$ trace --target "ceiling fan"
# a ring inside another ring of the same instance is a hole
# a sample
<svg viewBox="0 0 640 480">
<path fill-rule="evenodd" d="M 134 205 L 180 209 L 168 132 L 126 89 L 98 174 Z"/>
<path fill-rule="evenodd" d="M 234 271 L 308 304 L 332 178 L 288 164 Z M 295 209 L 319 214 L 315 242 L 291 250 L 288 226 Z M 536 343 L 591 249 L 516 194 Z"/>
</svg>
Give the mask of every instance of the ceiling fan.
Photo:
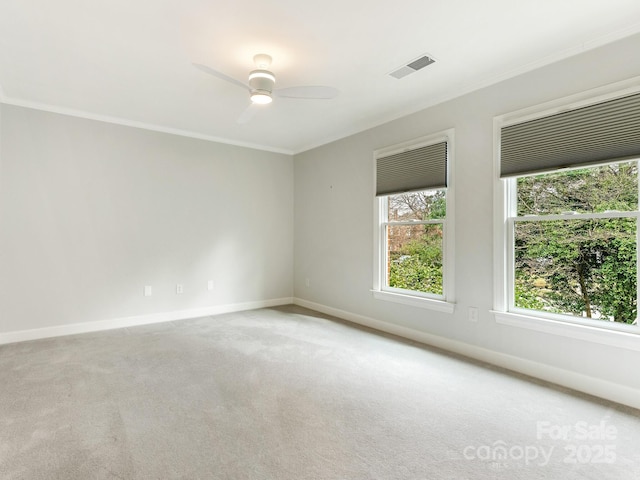
<svg viewBox="0 0 640 480">
<path fill-rule="evenodd" d="M 339 93 L 336 88 L 325 86 L 299 86 L 277 89 L 273 88 L 277 79 L 274 74 L 268 70 L 272 62 L 271 56 L 264 54 L 258 54 L 253 57 L 256 68 L 249 73 L 248 84 L 227 75 L 203 64 L 193 63 L 195 67 L 206 73 L 233 84 L 249 92 L 251 103 L 236 121 L 241 124 L 247 123 L 260 105 L 271 103 L 274 96 L 283 98 L 302 99 L 319 99 L 323 100 L 335 98 Z"/>
</svg>

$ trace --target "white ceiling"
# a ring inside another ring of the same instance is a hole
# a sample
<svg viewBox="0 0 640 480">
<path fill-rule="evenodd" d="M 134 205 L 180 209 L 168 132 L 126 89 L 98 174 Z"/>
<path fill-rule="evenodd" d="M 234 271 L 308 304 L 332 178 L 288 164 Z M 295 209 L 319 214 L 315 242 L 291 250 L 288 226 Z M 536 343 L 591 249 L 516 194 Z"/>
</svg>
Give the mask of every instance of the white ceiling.
<svg viewBox="0 0 640 480">
<path fill-rule="evenodd" d="M 293 0 L 4 0 L 0 1 L 0 100 L 6 103 L 29 106 L 288 153 L 295 153 L 352 134 L 508 77 L 640 31 L 640 1 L 634 0 L 326 0 L 319 2 Z M 341 94 L 333 100 L 296 100 L 281 98 L 261 109 L 248 124 L 240 125 L 235 121 L 249 104 L 247 91 L 193 68 L 192 62 L 205 64 L 244 82 L 253 66 L 252 57 L 259 52 L 273 56 L 272 70 L 277 76 L 277 87 L 320 84 L 338 88 Z M 427 52 L 438 62 L 399 81 L 386 74 Z"/>
</svg>

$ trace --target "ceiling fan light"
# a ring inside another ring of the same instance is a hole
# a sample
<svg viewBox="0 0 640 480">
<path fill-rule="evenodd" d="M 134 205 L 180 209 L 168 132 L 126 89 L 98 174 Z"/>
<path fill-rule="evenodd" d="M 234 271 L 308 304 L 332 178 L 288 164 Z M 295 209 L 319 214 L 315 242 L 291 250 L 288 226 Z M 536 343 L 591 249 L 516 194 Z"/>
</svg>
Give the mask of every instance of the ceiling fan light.
<svg viewBox="0 0 640 480">
<path fill-rule="evenodd" d="M 272 102 L 272 98 L 270 92 L 260 91 L 256 91 L 251 93 L 251 99 L 252 103 L 259 104 L 268 104 Z"/>
<path fill-rule="evenodd" d="M 275 77 L 272 72 L 265 70 L 253 70 L 249 76 L 249 85 L 251 89 L 251 101 L 256 104 L 266 104 L 271 103 L 272 100 L 271 93 L 273 89 L 275 81 Z"/>
</svg>

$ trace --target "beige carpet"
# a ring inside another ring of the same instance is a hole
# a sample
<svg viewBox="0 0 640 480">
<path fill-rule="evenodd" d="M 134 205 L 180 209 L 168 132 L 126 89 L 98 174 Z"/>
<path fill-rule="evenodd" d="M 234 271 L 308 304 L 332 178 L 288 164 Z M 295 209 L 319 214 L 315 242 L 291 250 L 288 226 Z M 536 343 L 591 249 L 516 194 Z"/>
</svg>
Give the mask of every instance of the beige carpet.
<svg viewBox="0 0 640 480">
<path fill-rule="evenodd" d="M 635 410 L 583 396 L 419 345 L 349 325 L 311 311 L 292 306 L 9 345 L 0 346 L 0 478 L 4 480 L 171 479 L 269 479 L 286 480 L 323 479 L 631 479 L 640 478 L 640 414 Z"/>
</svg>

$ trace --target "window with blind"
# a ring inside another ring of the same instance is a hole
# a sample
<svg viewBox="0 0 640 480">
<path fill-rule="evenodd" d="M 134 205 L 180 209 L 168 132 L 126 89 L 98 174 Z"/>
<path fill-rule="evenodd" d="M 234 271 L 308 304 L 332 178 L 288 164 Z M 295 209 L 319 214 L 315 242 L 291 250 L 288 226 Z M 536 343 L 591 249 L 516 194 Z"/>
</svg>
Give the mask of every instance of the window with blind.
<svg viewBox="0 0 640 480">
<path fill-rule="evenodd" d="M 423 305 L 429 307 L 429 300 L 441 303 L 452 301 L 451 259 L 452 215 L 450 163 L 452 158 L 452 130 L 375 152 L 376 202 L 376 242 L 377 262 L 374 283 L 374 293 L 390 294 L 376 297 L 396 301 L 407 296 L 428 301 Z M 446 306 L 441 310 L 448 311 L 453 309 Z"/>
<path fill-rule="evenodd" d="M 627 329 L 637 325 L 638 282 L 638 160 L 640 156 L 640 94 L 634 93 L 564 110 L 559 113 L 523 122 L 500 126 L 500 176 L 504 185 L 504 243 L 506 250 L 504 285 L 506 311 L 595 326 Z"/>
</svg>

